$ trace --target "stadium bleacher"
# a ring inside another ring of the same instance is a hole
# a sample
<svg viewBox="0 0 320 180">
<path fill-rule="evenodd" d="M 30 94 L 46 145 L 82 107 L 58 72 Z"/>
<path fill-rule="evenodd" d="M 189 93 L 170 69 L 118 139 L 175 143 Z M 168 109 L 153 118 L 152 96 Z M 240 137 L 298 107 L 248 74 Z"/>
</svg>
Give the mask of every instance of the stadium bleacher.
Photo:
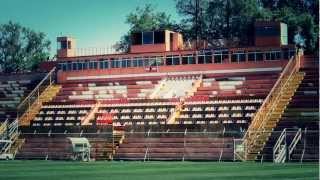
<svg viewBox="0 0 320 180">
<path fill-rule="evenodd" d="M 288 105 L 283 105 L 284 112 L 277 112 L 278 119 L 271 125 L 275 126 L 267 137 L 261 151 L 255 152 L 258 156 L 252 160 L 274 160 L 274 149 L 282 132 L 287 132 L 288 140 L 295 139 L 298 133 L 300 139 L 287 160 L 296 161 L 314 161 L 318 159 L 319 91 L 319 69 L 314 67 L 318 62 L 313 56 L 303 56 L 302 66 L 294 64 L 294 69 L 289 62 L 300 62 L 300 53 L 289 60 L 294 51 L 293 46 L 285 45 L 278 47 L 274 46 L 220 49 L 190 50 L 181 50 L 166 52 L 148 52 L 147 49 L 132 48 L 144 52 L 131 52 L 127 54 L 92 56 L 88 57 L 66 56 L 60 57 L 59 52 L 66 49 L 58 49 L 56 80 L 57 88 L 39 105 L 38 109 L 26 109 L 35 113 L 30 122 L 20 126 L 22 146 L 16 157 L 20 159 L 70 159 L 71 152 L 68 137 L 86 137 L 91 145 L 91 158 L 98 160 L 171 160 L 228 161 L 243 160 L 236 155 L 236 150 L 243 149 L 246 144 L 236 144 L 237 139 L 243 140 L 249 133 L 248 129 L 252 126 L 263 127 L 252 123 L 261 110 L 266 100 L 271 97 L 275 87 L 288 78 L 284 72 L 300 72 L 292 87 L 282 86 L 296 93 L 292 97 L 287 94 Z M 0 104 L 14 108 L 32 89 L 39 81 L 33 77 L 30 81 L 1 82 L 0 88 L 5 88 L 1 95 Z M 7 99 L 13 101 L 8 104 Z"/>
<path fill-rule="evenodd" d="M 1 75 L 0 78 L 0 122 L 2 122 L 6 120 L 7 119 L 12 119 L 16 118 L 17 114 L 17 107 L 26 96 L 31 92 L 44 76 L 46 74 L 40 73 L 31 73 L 27 74 L 23 74 L 5 75 Z"/>
</svg>

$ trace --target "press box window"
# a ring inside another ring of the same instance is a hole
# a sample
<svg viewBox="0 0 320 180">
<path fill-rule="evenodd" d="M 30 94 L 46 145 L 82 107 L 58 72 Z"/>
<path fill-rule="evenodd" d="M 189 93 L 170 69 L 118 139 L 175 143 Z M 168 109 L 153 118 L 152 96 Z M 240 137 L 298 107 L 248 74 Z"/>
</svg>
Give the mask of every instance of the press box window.
<svg viewBox="0 0 320 180">
<path fill-rule="evenodd" d="M 84 61 L 83 64 L 83 68 L 84 70 L 88 69 L 88 61 Z"/>
<path fill-rule="evenodd" d="M 194 57 L 195 56 L 190 55 L 188 56 L 183 56 L 182 59 L 182 64 L 195 64 L 196 63 Z"/>
<path fill-rule="evenodd" d="M 142 43 L 142 33 L 133 33 L 131 38 L 133 46 L 134 45 L 141 45 Z"/>
<path fill-rule="evenodd" d="M 109 62 L 107 61 L 100 61 L 99 66 L 100 69 L 108 69 L 109 67 Z"/>
<path fill-rule="evenodd" d="M 154 44 L 160 44 L 165 43 L 165 31 L 155 31 L 154 34 Z"/>
<path fill-rule="evenodd" d="M 154 43 L 153 39 L 154 41 L 154 37 L 153 34 L 154 36 L 153 32 L 143 32 L 143 44 L 153 44 Z"/>
<path fill-rule="evenodd" d="M 78 70 L 77 67 L 77 63 L 73 62 L 72 65 L 72 70 Z"/>
<path fill-rule="evenodd" d="M 111 63 L 111 68 L 119 68 L 120 66 L 120 61 L 116 60 L 112 60 Z"/>
<path fill-rule="evenodd" d="M 94 61 L 95 62 L 89 62 L 89 69 L 97 69 L 98 65 L 98 63 Z"/>
</svg>

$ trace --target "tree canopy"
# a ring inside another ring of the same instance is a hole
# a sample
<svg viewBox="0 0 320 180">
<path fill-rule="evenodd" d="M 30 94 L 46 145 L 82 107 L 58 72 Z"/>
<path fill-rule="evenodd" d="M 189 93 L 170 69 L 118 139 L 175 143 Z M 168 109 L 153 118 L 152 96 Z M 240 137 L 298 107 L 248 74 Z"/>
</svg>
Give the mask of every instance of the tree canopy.
<svg viewBox="0 0 320 180">
<path fill-rule="evenodd" d="M 29 28 L 21 26 L 20 24 L 11 22 L 6 23 L 8 24 L 1 24 L 0 27 L 0 71 L 6 73 L 13 73 L 21 71 L 31 70 L 35 70 L 38 66 L 41 61 L 46 60 L 49 55 L 50 45 L 50 41 L 46 39 L 46 35 L 41 32 L 37 32 Z"/>
<path fill-rule="evenodd" d="M 156 12 L 153 6 L 149 4 L 148 4 L 143 7 L 137 7 L 134 12 L 129 13 L 126 18 L 126 23 L 129 24 L 130 28 L 127 34 L 123 35 L 120 40 L 120 41 L 116 43 L 115 48 L 118 51 L 122 51 L 126 52 L 129 50 L 129 46 L 131 42 L 130 35 L 133 32 L 146 31 L 150 31 L 160 29 L 170 29 L 177 30 L 178 28 L 173 21 L 171 21 L 170 15 L 165 14 L 167 13 L 161 12 Z"/>
</svg>

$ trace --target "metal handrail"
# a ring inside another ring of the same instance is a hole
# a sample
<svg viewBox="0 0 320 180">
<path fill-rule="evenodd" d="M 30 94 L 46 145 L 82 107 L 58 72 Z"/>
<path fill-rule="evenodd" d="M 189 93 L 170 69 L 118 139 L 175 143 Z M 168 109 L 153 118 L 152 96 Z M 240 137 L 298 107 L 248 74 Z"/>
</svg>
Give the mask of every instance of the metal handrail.
<svg viewBox="0 0 320 180">
<path fill-rule="evenodd" d="M 4 133 L 6 130 L 8 122 L 8 117 L 0 126 L 0 135 Z"/>
<path fill-rule="evenodd" d="M 18 110 L 21 109 L 22 106 L 26 104 L 29 99 L 30 99 L 35 93 L 36 95 L 37 91 L 39 96 L 39 92 L 38 92 L 39 90 L 42 85 L 45 81 L 49 79 L 49 85 L 53 84 L 52 83 L 52 77 L 51 77 L 54 72 L 56 71 L 56 67 L 55 67 L 39 82 L 38 84 L 28 95 L 18 106 L 17 108 Z M 38 101 L 38 98 L 37 99 Z"/>
<path fill-rule="evenodd" d="M 273 152 L 275 152 L 278 148 L 279 150 L 280 145 L 284 139 L 286 135 L 286 128 L 285 128 L 280 135 L 275 145 L 274 144 Z"/>
<path fill-rule="evenodd" d="M 268 95 L 265 99 L 262 104 L 258 110 L 256 114 L 253 118 L 254 127 L 258 122 L 259 121 L 254 121 L 254 120 L 257 116 L 259 118 L 261 115 L 261 113 L 266 111 L 267 108 L 271 103 L 273 107 L 274 103 L 275 105 L 275 101 L 272 100 L 276 98 L 278 98 L 281 92 L 281 90 L 279 93 L 277 92 L 287 85 L 288 82 L 290 78 L 295 71 L 296 70 L 293 66 L 294 69 L 293 70 L 289 72 L 288 78 L 286 79 L 284 83 L 282 83 L 283 79 L 285 79 L 285 76 L 290 69 L 291 65 L 296 65 L 292 63 L 298 63 L 296 62 L 298 58 L 295 55 L 292 60 L 290 60 L 280 75 L 280 76 L 273 87 Z M 261 126 L 261 123 L 259 127 L 258 130 Z M 276 97 L 273 95 L 276 94 Z M 273 108 L 269 108 L 267 109 L 271 109 Z M 249 129 L 251 127 L 250 125 Z"/>
<path fill-rule="evenodd" d="M 298 142 L 301 140 L 302 134 L 301 128 L 299 128 L 299 129 L 295 135 L 291 143 L 291 145 L 290 143 L 288 150 L 289 148 L 289 158 L 295 148 Z"/>
<path fill-rule="evenodd" d="M 276 99 L 280 96 L 282 91 L 281 91 L 288 83 L 291 76 L 299 69 L 300 65 L 300 53 L 299 53 L 293 57 L 288 63 L 282 72 L 280 76 L 273 87 L 261 106 L 253 118 L 252 123 L 249 127 L 244 137 L 244 143 L 246 144 L 248 143 L 246 139 L 246 137 L 250 136 L 252 132 L 251 129 L 255 127 L 259 122 L 259 126 L 256 128 L 259 129 L 267 122 L 265 120 L 272 114 L 268 113 L 267 112 L 267 116 L 263 116 L 267 110 L 273 109 L 276 103 L 275 104 L 275 99 Z M 286 80 L 286 75 L 288 77 Z M 270 104 L 272 106 L 269 108 Z M 284 78 L 285 82 L 283 82 Z"/>
<path fill-rule="evenodd" d="M 287 147 L 281 148 L 283 146 L 281 146 L 283 141 L 286 140 L 287 129 L 285 128 L 280 135 L 273 149 L 273 161 L 276 162 L 277 162 L 277 159 L 279 159 L 279 156 L 278 156 L 276 157 L 277 152 L 279 154 L 277 155 L 281 155 L 281 158 L 284 154 L 283 149 L 287 149 L 285 148 Z"/>
<path fill-rule="evenodd" d="M 307 132 L 307 128 L 305 128 L 304 133 L 304 142 L 303 151 L 300 159 L 300 163 L 302 163 L 304 157 L 306 146 L 306 141 L 307 137 L 306 139 Z"/>
</svg>

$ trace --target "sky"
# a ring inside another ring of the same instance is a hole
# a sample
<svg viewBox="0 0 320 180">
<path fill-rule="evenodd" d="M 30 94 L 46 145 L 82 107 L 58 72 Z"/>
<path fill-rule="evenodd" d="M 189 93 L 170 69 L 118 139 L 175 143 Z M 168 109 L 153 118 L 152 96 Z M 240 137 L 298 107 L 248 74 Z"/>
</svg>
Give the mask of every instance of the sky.
<svg viewBox="0 0 320 180">
<path fill-rule="evenodd" d="M 104 48 L 112 45 L 119 40 L 121 36 L 129 30 L 129 26 L 125 22 L 126 17 L 130 12 L 134 11 L 136 7 L 145 5 L 146 4 L 152 4 L 157 11 L 161 11 L 171 15 L 172 20 L 179 20 L 175 7 L 175 0 L 0 0 L 0 24 L 6 23 L 9 21 L 17 22 L 24 26 L 46 33 L 51 43 L 51 55 L 55 54 L 57 46 L 56 39 L 57 36 L 65 35 L 74 37 L 76 40 L 76 44 L 77 48 Z"/>
</svg>

